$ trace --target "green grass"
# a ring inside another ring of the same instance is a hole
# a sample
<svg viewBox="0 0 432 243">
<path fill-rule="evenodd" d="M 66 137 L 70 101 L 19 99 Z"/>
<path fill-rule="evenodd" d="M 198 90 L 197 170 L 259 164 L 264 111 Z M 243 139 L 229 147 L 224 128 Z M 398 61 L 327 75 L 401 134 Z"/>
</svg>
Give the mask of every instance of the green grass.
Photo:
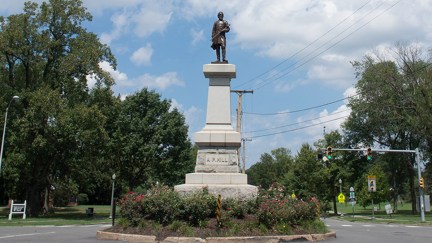
<svg viewBox="0 0 432 243">
<path fill-rule="evenodd" d="M 23 226 L 46 225 L 53 225 L 57 226 L 66 225 L 77 225 L 100 224 L 109 224 L 113 221 L 109 219 L 110 211 L 110 206 L 106 205 L 79 205 L 81 206 L 69 207 L 57 207 L 51 212 L 46 216 L 32 217 L 27 217 L 26 219 L 22 219 L 22 215 L 18 214 L 13 215 L 12 220 L 8 220 L 10 210 L 6 207 L 0 207 L 0 226 Z M 94 214 L 92 217 L 88 217 L 85 210 L 90 207 L 94 208 Z M 117 209 L 116 217 L 120 216 Z"/>
<path fill-rule="evenodd" d="M 351 204 L 337 204 L 338 213 L 342 213 L 345 215 L 343 217 L 339 215 L 334 217 L 353 222 L 354 221 L 369 222 L 373 221 L 376 222 L 392 224 L 392 223 L 399 224 L 411 224 L 432 225 L 432 212 L 425 212 L 425 222 L 421 222 L 420 212 L 415 215 L 411 214 L 411 203 L 404 203 L 403 206 L 400 204 L 398 204 L 398 212 L 391 214 L 387 214 L 385 210 L 385 204 L 375 205 L 375 207 L 378 207 L 378 211 L 374 211 L 374 217 L 372 220 L 372 206 L 364 207 L 357 205 L 354 206 L 354 213 Z M 392 206 L 393 209 L 393 203 Z"/>
</svg>

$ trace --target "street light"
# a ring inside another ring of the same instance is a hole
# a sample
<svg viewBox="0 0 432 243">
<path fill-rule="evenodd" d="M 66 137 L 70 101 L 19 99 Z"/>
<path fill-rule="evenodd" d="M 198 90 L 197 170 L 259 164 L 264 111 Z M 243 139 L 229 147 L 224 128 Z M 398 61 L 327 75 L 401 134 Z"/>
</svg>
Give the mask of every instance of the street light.
<svg viewBox="0 0 432 243">
<path fill-rule="evenodd" d="M 109 218 L 111 219 L 113 217 L 114 211 L 113 213 L 114 209 L 114 196 L 115 182 L 116 176 L 114 173 L 112 176 L 112 188 L 111 203 L 111 207 L 110 214 Z"/>
<path fill-rule="evenodd" d="M 4 143 L 6 131 L 6 127 L 8 112 L 10 106 L 14 99 L 19 99 L 19 96 L 13 96 L 8 105 L 6 109 L 5 116 L 3 132 L 2 139 L 1 147 L 0 152 L 0 173 L 1 171 L 2 159 L 3 153 Z"/>
</svg>

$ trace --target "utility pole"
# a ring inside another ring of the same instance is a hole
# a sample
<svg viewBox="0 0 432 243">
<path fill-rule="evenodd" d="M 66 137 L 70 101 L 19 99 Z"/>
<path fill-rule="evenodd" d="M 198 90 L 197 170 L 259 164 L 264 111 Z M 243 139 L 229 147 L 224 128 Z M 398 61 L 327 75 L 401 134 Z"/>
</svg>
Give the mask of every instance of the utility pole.
<svg viewBox="0 0 432 243">
<path fill-rule="evenodd" d="M 240 133 L 241 133 L 241 129 L 242 113 L 242 95 L 245 93 L 253 93 L 253 90 L 231 90 L 231 92 L 236 93 L 238 96 L 238 101 L 237 116 L 236 131 Z"/>
<path fill-rule="evenodd" d="M 237 114 L 236 131 L 239 133 L 241 133 L 242 112 L 242 95 L 245 93 L 253 93 L 253 90 L 231 90 L 231 92 L 236 93 L 238 96 L 238 103 Z M 242 145 L 243 149 L 242 154 L 243 160 L 242 173 L 245 173 L 245 141 L 246 140 L 242 139 L 243 144 Z M 240 164 L 240 156 L 239 158 L 239 166 Z M 240 151 L 238 149 L 238 155 Z"/>
</svg>

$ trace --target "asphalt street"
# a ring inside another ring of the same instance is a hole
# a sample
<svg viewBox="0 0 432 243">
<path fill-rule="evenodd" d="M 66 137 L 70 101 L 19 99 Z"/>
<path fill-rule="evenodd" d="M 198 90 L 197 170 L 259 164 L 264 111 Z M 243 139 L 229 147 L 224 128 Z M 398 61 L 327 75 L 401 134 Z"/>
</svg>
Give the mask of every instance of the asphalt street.
<svg viewBox="0 0 432 243">
<path fill-rule="evenodd" d="M 352 222 L 330 219 L 324 219 L 324 221 L 331 230 L 336 232 L 337 237 L 324 241 L 334 243 L 334 242 L 367 243 L 373 243 L 377 242 L 384 243 L 417 243 L 432 242 L 432 226 L 426 226 L 403 225 L 391 224 L 377 224 L 372 221 L 368 223 L 362 222 Z M 8 227 L 0 227 L 0 243 L 24 243 L 28 242 L 35 243 L 61 242 L 62 243 L 101 243 L 108 242 L 112 243 L 113 241 L 96 240 L 96 231 L 110 227 L 110 225 L 81 225 L 79 226 L 40 226 Z"/>
<path fill-rule="evenodd" d="M 96 231 L 110 227 L 110 225 L 81 225 L 79 226 L 39 226 L 7 227 L 0 227 L 0 242 L 3 243 L 28 243 L 26 242 L 37 243 L 57 242 L 66 243 L 99 243 L 108 242 L 112 243 L 114 241 L 104 241 L 96 239 Z"/>
<path fill-rule="evenodd" d="M 368 243 L 373 243 L 377 242 L 384 243 L 419 243 L 432 242 L 432 226 L 426 226 L 403 225 L 397 224 L 379 224 L 372 222 L 352 222 L 330 219 L 324 219 L 325 223 L 331 230 L 336 232 L 337 237 L 324 242 L 333 242 Z"/>
</svg>

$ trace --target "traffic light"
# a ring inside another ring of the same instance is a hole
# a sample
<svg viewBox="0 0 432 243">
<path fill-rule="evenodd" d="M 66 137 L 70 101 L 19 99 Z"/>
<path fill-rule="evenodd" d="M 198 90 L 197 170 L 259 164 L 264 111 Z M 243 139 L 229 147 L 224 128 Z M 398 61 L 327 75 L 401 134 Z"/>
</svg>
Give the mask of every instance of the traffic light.
<svg viewBox="0 0 432 243">
<path fill-rule="evenodd" d="M 317 159 L 320 160 L 324 159 L 323 158 L 323 155 L 321 151 L 318 151 Z"/>
<path fill-rule="evenodd" d="M 371 148 L 368 148 L 367 151 L 367 160 L 370 161 L 372 160 L 372 152 Z"/>
<path fill-rule="evenodd" d="M 419 182 L 420 186 L 420 188 L 424 188 L 424 182 L 423 177 L 421 177 Z"/>
<path fill-rule="evenodd" d="M 333 158 L 332 153 L 332 148 L 330 147 L 328 147 L 326 153 L 326 155 L 328 159 L 332 159 Z"/>
</svg>

